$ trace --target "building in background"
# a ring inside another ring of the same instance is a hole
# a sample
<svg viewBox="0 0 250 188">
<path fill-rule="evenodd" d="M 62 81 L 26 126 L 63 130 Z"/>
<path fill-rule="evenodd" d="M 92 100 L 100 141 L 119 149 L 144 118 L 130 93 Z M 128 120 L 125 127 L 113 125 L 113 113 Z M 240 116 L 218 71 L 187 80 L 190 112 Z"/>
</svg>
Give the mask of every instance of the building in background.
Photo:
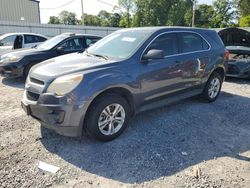
<svg viewBox="0 0 250 188">
<path fill-rule="evenodd" d="M 16 21 L 32 23 L 40 23 L 40 18 L 39 1 L 35 0 L 0 0 L 0 21 Z"/>
</svg>

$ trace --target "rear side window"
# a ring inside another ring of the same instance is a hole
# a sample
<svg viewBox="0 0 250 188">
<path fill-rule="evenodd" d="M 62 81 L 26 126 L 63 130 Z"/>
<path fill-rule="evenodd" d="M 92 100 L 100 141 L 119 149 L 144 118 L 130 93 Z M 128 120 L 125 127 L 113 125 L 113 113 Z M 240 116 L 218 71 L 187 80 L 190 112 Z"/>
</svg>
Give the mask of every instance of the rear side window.
<svg viewBox="0 0 250 188">
<path fill-rule="evenodd" d="M 99 39 L 100 38 L 86 38 L 86 47 L 88 47 L 93 44 L 97 42 Z"/>
<path fill-rule="evenodd" d="M 209 45 L 208 44 L 202 37 L 197 34 L 193 33 L 180 33 L 181 42 L 182 46 L 182 53 L 185 53 L 198 51 L 207 50 L 209 49 Z"/>
<path fill-rule="evenodd" d="M 168 56 L 178 54 L 178 44 L 177 35 L 174 33 L 170 33 L 161 35 L 157 38 L 154 41 L 149 47 L 146 52 L 146 54 L 149 50 L 153 49 L 162 50 L 164 51 L 164 56 Z"/>
<path fill-rule="evenodd" d="M 46 39 L 46 38 L 38 36 L 32 35 L 26 35 L 25 34 L 24 39 L 25 44 L 34 43 L 44 42 Z"/>
</svg>

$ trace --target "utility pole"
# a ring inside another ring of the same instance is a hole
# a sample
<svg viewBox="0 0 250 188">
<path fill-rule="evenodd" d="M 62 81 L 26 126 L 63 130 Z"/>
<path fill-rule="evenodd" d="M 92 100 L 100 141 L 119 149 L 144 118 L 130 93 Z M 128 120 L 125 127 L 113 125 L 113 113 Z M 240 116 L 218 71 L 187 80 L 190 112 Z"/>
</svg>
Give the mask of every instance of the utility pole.
<svg viewBox="0 0 250 188">
<path fill-rule="evenodd" d="M 83 4 L 83 0 L 81 0 L 81 4 L 82 16 L 82 25 L 84 25 L 84 13 Z"/>
<path fill-rule="evenodd" d="M 193 0 L 193 9 L 192 22 L 192 27 L 196 26 L 195 25 L 195 16 L 196 4 L 196 0 Z"/>
</svg>

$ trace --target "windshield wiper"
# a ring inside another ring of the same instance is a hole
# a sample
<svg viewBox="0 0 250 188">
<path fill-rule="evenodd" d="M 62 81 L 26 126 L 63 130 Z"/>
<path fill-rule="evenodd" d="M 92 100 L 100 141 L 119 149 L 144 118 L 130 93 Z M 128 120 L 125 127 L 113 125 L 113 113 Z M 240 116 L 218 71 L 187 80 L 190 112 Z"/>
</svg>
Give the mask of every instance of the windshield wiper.
<svg viewBox="0 0 250 188">
<path fill-rule="evenodd" d="M 91 54 L 91 55 L 102 58 L 106 60 L 110 59 L 109 58 L 108 56 L 97 54 Z"/>
<path fill-rule="evenodd" d="M 93 56 L 101 58 L 107 60 L 109 60 L 109 57 L 104 55 L 98 54 L 89 53 L 87 50 L 85 51 L 88 56 Z"/>
</svg>

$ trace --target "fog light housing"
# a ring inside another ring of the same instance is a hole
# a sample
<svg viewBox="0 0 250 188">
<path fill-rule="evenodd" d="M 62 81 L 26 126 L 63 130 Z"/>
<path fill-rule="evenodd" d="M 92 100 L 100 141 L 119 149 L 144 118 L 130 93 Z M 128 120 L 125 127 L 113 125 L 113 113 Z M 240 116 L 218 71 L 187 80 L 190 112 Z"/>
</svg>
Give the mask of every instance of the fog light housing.
<svg viewBox="0 0 250 188">
<path fill-rule="evenodd" d="M 65 113 L 63 110 L 51 110 L 47 113 L 51 115 L 52 115 L 55 123 L 60 124 L 64 121 Z"/>
</svg>

